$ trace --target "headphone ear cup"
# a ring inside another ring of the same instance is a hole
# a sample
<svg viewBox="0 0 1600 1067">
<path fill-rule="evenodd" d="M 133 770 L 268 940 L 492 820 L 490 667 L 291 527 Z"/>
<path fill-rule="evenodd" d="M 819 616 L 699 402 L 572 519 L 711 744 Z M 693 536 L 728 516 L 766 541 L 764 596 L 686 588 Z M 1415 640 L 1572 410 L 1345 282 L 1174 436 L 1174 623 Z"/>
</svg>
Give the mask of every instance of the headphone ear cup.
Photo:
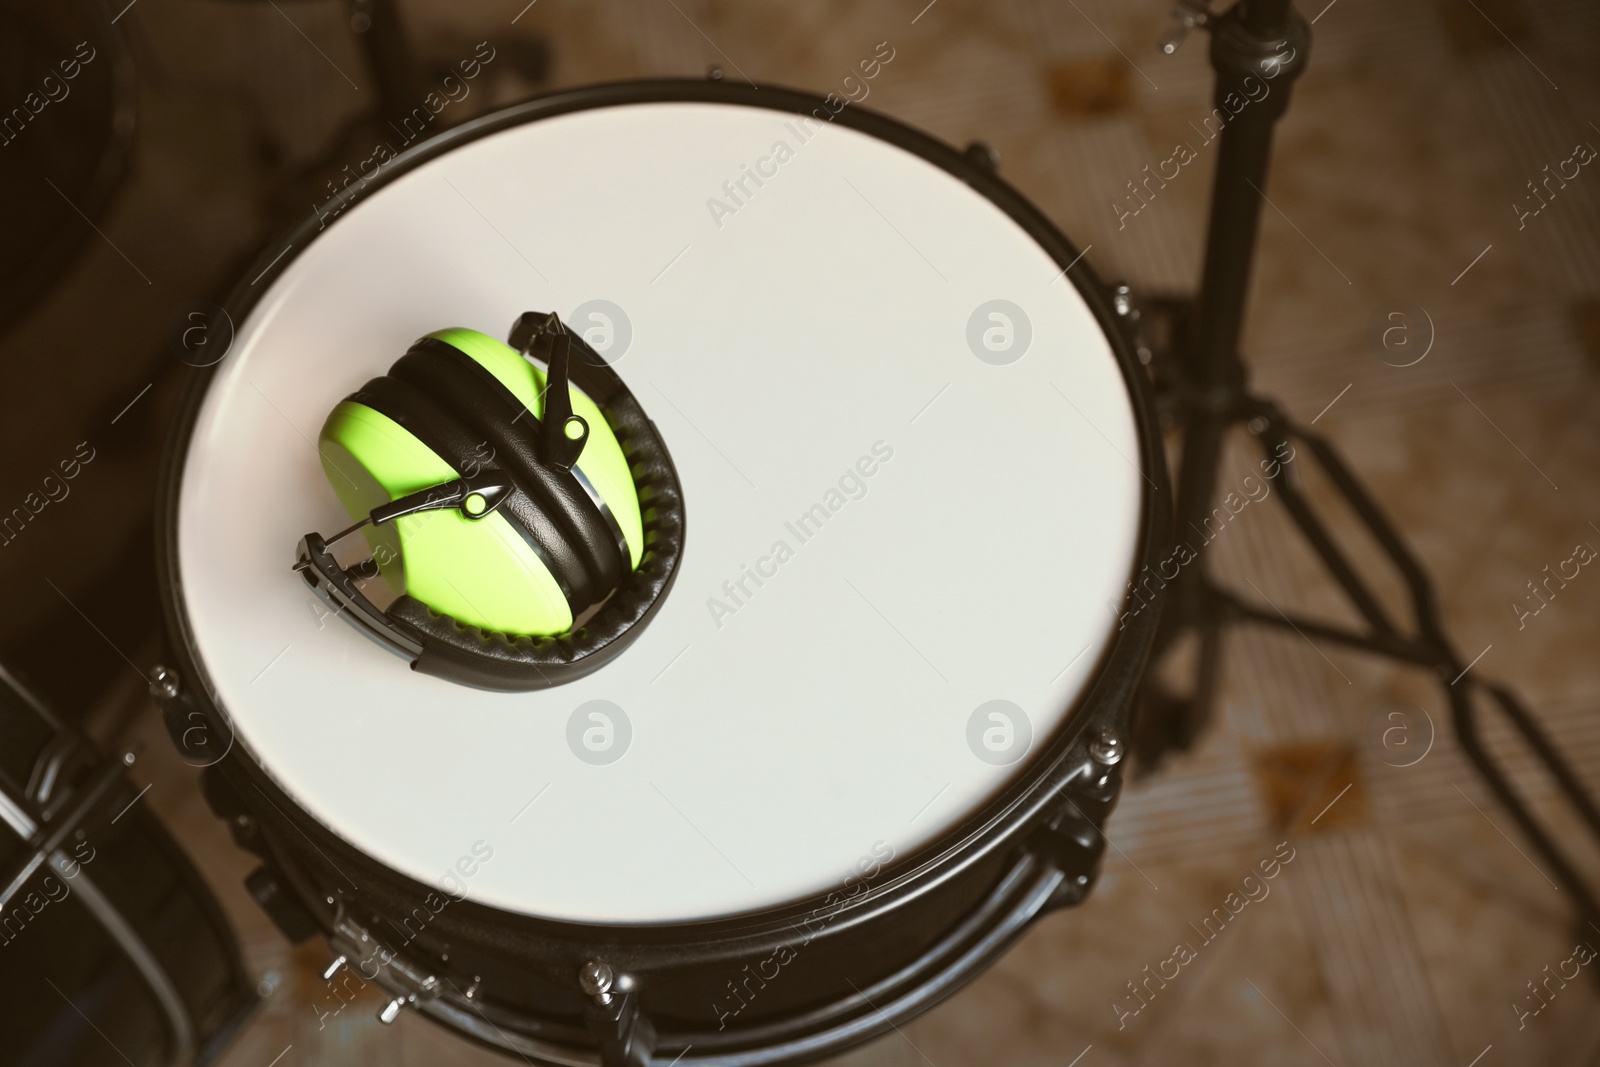
<svg viewBox="0 0 1600 1067">
<path fill-rule="evenodd" d="M 571 627 L 575 602 L 593 594 L 584 583 L 583 569 L 555 524 L 519 490 L 503 504 L 499 515 L 471 521 L 453 512 L 435 512 L 399 519 L 396 524 L 406 593 L 435 611 L 482 628 L 513 633 L 557 634 Z M 392 428 L 388 441 L 368 445 L 355 456 L 393 498 L 459 477 L 482 466 L 483 439 L 413 386 L 389 375 L 371 380 L 344 405 L 365 410 Z M 394 478 L 394 453 L 408 442 L 440 461 L 424 477 L 403 483 Z M 387 467 L 385 479 L 376 467 Z M 576 588 L 568 577 L 578 575 Z"/>
<path fill-rule="evenodd" d="M 390 607 L 389 616 L 424 646 L 412 668 L 460 684 L 502 691 L 528 691 L 562 685 L 595 672 L 629 649 L 661 607 L 677 579 L 688 533 L 683 487 L 663 438 L 649 416 L 609 365 L 597 360 L 592 365 L 575 360 L 572 381 L 602 410 L 641 508 L 641 561 L 612 596 L 583 626 L 551 638 L 521 638 L 452 626 L 407 597 Z"/>
<path fill-rule="evenodd" d="M 574 475 L 543 463 L 537 437 L 538 421 L 496 375 L 472 356 L 437 338 L 424 338 L 393 366 L 391 375 L 416 387 L 462 422 L 481 432 L 494 453 L 496 465 L 509 473 L 517 484 L 543 508 L 563 533 L 586 572 L 587 585 L 596 592 L 592 599 L 572 603 L 577 613 L 610 593 L 632 569 L 625 544 L 621 544 L 616 530 Z"/>
<path fill-rule="evenodd" d="M 612 421 L 617 408 L 609 403 L 620 392 L 632 397 L 614 373 L 576 334 L 571 336 L 573 357 L 569 363 L 571 411 L 589 422 L 589 436 L 572 470 L 614 534 L 630 571 L 640 564 L 644 548 L 643 519 L 640 509 L 640 491 L 629 459 Z M 477 330 L 455 327 L 432 332 L 418 343 L 425 349 L 443 353 L 445 348 L 454 349 L 478 364 L 478 376 L 505 398 L 513 423 L 531 434 L 533 430 L 521 420 L 527 410 L 543 415 L 547 368 L 508 344 Z"/>
</svg>

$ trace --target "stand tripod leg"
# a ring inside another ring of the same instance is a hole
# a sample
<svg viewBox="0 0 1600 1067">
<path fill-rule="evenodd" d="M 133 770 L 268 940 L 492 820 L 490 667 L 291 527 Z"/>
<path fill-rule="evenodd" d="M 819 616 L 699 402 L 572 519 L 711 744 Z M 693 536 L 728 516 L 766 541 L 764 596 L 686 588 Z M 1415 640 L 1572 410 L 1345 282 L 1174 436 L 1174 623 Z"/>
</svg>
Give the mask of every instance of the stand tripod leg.
<svg viewBox="0 0 1600 1067">
<path fill-rule="evenodd" d="M 1181 605 L 1185 613 L 1171 623 L 1199 630 L 1205 656 L 1220 648 L 1220 629 L 1231 622 L 1248 622 L 1313 636 L 1431 672 L 1449 704 L 1454 733 L 1472 765 L 1565 890 L 1570 893 L 1582 918 L 1600 923 L 1600 899 L 1485 745 L 1480 731 L 1476 698 L 1480 690 L 1500 708 L 1600 848 L 1600 809 L 1564 756 L 1511 690 L 1478 680 L 1455 654 L 1445 634 L 1432 581 L 1394 527 L 1327 440 L 1289 422 L 1271 402 L 1257 399 L 1243 406 L 1241 419 L 1253 412 L 1268 425 L 1260 437 L 1265 454 L 1274 455 L 1282 442 L 1299 446 L 1319 468 L 1403 578 L 1415 617 L 1415 634 L 1396 627 L 1336 543 L 1325 523 L 1301 492 L 1294 470 L 1282 472 L 1279 492 L 1286 509 L 1319 561 L 1369 625 L 1365 632 L 1256 606 L 1209 582 L 1199 583 L 1200 602 Z M 1194 709 L 1169 717 L 1162 740 L 1170 747 L 1187 747 Z M 1196 699 L 1211 700 L 1215 682 L 1213 666 L 1210 682 L 1196 688 Z M 1203 663 L 1199 677 L 1208 677 Z"/>
<path fill-rule="evenodd" d="M 1499 706 L 1557 785 L 1559 793 L 1569 802 L 1600 843 L 1600 809 L 1580 784 L 1575 773 L 1520 701 L 1505 687 L 1481 682 L 1461 691 L 1448 685 L 1455 736 L 1481 777 L 1516 822 L 1520 830 L 1555 872 L 1556 879 L 1576 898 L 1583 919 L 1600 923 L 1600 899 L 1568 860 L 1500 766 L 1493 760 L 1480 737 L 1473 694 L 1479 684 Z"/>
<path fill-rule="evenodd" d="M 1431 669 L 1450 706 L 1452 725 L 1458 741 L 1479 774 L 1576 902 L 1585 919 L 1600 919 L 1600 896 L 1588 885 L 1489 752 L 1481 737 L 1475 697 L 1480 688 L 1497 704 L 1556 785 L 1558 793 L 1575 809 L 1600 848 L 1600 810 L 1564 757 L 1529 712 L 1508 688 L 1478 681 L 1459 661 L 1445 634 L 1432 581 L 1397 531 L 1326 438 L 1290 424 L 1273 404 L 1262 407 L 1271 425 L 1282 427 L 1282 437 L 1300 442 L 1324 471 L 1338 493 L 1402 575 L 1410 597 L 1418 634 L 1404 636 L 1390 623 L 1302 495 L 1293 476 L 1281 486 L 1285 506 L 1332 577 L 1367 620 L 1373 632 L 1366 636 L 1366 650 Z M 1296 625 L 1288 620 L 1262 616 L 1259 621 Z"/>
<path fill-rule="evenodd" d="M 1259 607 L 1214 584 L 1202 555 L 1160 586 L 1165 602 L 1136 721 L 1135 754 L 1146 770 L 1170 750 L 1190 747 L 1214 706 L 1223 627 L 1237 621 L 1288 629 L 1432 672 L 1444 690 L 1456 735 L 1473 766 L 1575 900 L 1585 919 L 1600 920 L 1600 899 L 1489 753 L 1479 732 L 1474 698 L 1480 686 L 1494 700 L 1600 846 L 1600 811 L 1560 752 L 1514 695 L 1502 687 L 1481 683 L 1460 662 L 1445 635 L 1432 582 L 1396 530 L 1327 440 L 1291 423 L 1275 405 L 1250 393 L 1238 347 L 1275 124 L 1287 107 L 1292 83 L 1304 69 L 1310 49 L 1310 29 L 1286 0 L 1242 0 L 1220 16 L 1208 16 L 1217 107 L 1226 109 L 1213 188 L 1200 296 L 1192 318 L 1165 309 L 1167 322 L 1191 325 L 1155 354 L 1154 379 L 1163 392 L 1159 399 L 1181 433 L 1182 449 L 1174 524 L 1181 539 L 1197 532 L 1210 516 L 1224 439 L 1234 426 L 1247 423 L 1270 453 L 1290 442 L 1302 446 L 1400 573 L 1409 596 L 1415 632 L 1396 624 L 1300 489 L 1294 470 L 1285 471 L 1279 490 L 1288 513 L 1323 566 L 1367 626 L 1359 630 Z M 1161 661 L 1191 631 L 1199 636 L 1201 657 L 1189 698 L 1176 699 L 1156 683 Z M 1230 106 L 1253 77 L 1270 86 L 1270 92 Z"/>
<path fill-rule="evenodd" d="M 1131 745 L 1138 773 L 1147 774 L 1155 769 L 1168 752 L 1190 749 L 1214 719 L 1217 692 L 1219 688 L 1223 630 L 1219 619 L 1211 624 L 1192 627 L 1198 646 L 1193 682 L 1187 694 L 1181 696 L 1168 691 L 1154 676 L 1161 653 L 1152 654 L 1152 667 L 1138 695 L 1138 709 L 1134 719 Z M 1170 638 L 1175 641 L 1183 633 L 1174 633 Z"/>
</svg>

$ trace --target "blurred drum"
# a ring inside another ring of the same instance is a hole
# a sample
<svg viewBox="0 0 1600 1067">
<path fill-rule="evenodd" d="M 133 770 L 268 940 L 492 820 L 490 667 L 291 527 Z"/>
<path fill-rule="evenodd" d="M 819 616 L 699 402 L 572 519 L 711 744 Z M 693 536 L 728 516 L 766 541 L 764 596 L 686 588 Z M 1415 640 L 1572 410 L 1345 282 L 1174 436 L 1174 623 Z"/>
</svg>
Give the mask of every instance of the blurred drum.
<svg viewBox="0 0 1600 1067">
<path fill-rule="evenodd" d="M 61 721 L 4 669 L 0 667 L 0 998 L 6 1006 L 1 1063 L 9 1065 L 192 1065 L 212 1062 L 258 1001 L 232 931 L 207 886 L 126 777 L 124 760 L 103 759 L 84 738 Z"/>
<path fill-rule="evenodd" d="M 8 237 L 0 247 L 0 332 L 11 328 L 36 309 L 49 289 L 61 282 L 94 232 L 126 172 L 135 126 L 136 96 L 131 57 L 109 14 L 97 5 L 77 3 L 41 5 L 18 0 L 0 0 L 0 144 L 8 165 L 0 169 L 0 222 Z"/>
<path fill-rule="evenodd" d="M 758 1064 L 817 1057 L 866 1039 L 924 1010 L 972 976 L 1046 910 L 1082 899 L 1099 865 L 1098 830 L 1117 790 L 1131 697 L 1156 615 L 1121 608 L 1162 522 L 1160 449 L 1144 378 L 1108 298 L 1070 243 L 983 162 L 866 110 L 779 89 L 665 81 L 567 91 L 479 119 L 375 166 L 263 254 L 226 306 L 237 333 L 226 359 L 195 372 L 164 474 L 160 538 L 171 655 L 159 689 L 179 748 L 208 769 L 212 802 L 267 864 L 257 892 L 292 935 L 321 930 L 335 946 L 332 981 L 388 989 L 387 1020 L 406 1007 L 528 1059 L 556 1063 Z M 585 678 L 531 693 L 483 692 L 417 673 L 316 599 L 289 567 L 301 532 L 347 525 L 313 443 L 326 412 L 429 330 L 462 325 L 501 335 L 527 309 L 555 310 L 603 356 L 648 411 L 678 466 L 688 530 L 674 585 L 634 644 Z"/>
</svg>

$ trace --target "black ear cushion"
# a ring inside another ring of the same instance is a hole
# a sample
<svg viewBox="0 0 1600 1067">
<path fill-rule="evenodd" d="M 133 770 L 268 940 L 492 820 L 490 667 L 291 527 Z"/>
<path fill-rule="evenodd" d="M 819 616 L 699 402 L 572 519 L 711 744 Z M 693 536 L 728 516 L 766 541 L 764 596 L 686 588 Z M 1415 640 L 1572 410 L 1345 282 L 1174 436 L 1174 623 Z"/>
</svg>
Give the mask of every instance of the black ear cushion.
<svg viewBox="0 0 1600 1067">
<path fill-rule="evenodd" d="M 587 585 L 599 594 L 592 600 L 571 605 L 579 613 L 614 588 L 627 570 L 627 560 L 622 558 L 611 528 L 593 500 L 570 472 L 560 471 L 541 463 L 538 441 L 539 422 L 496 377 L 474 359 L 442 341 L 426 337 L 391 367 L 390 376 L 412 383 L 474 431 L 480 432 L 495 452 L 495 465 L 509 473 L 527 495 L 544 505 L 587 570 Z"/>
<path fill-rule="evenodd" d="M 482 466 L 484 439 L 413 384 L 388 375 L 372 380 L 350 398 L 394 419 L 463 475 Z M 585 562 L 577 555 L 565 530 L 518 486 L 501 508 L 553 575 L 570 605 L 587 604 L 610 589 L 596 590 Z M 574 614 L 583 607 L 573 606 Z"/>
<path fill-rule="evenodd" d="M 664 442 L 653 423 L 613 370 L 597 358 L 572 360 L 572 380 L 599 405 L 618 440 L 632 472 L 641 503 L 644 543 L 640 564 L 585 625 L 556 638 L 515 636 L 466 626 L 403 595 L 388 610 L 390 619 L 410 632 L 424 647 L 412 669 L 460 683 L 493 690 L 520 691 L 546 688 L 578 679 L 608 663 L 641 633 L 674 583 L 684 549 L 686 522 L 682 486 Z"/>
</svg>

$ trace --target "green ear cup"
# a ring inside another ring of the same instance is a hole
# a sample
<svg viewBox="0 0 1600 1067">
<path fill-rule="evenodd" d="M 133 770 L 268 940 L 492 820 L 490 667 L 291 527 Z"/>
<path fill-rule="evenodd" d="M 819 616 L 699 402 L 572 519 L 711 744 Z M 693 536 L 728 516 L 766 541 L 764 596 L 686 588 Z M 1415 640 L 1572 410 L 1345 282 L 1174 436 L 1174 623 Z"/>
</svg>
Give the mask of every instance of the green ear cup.
<svg viewBox="0 0 1600 1067">
<path fill-rule="evenodd" d="M 642 554 L 643 528 L 637 493 L 626 460 L 614 434 L 596 404 L 576 386 L 571 391 L 572 411 L 588 423 L 590 437 L 576 464 L 603 499 L 617 521 L 629 548 L 630 569 L 637 569 Z M 491 373 L 536 416 L 543 418 L 545 372 L 506 344 L 474 329 L 452 328 L 428 334 L 465 352 Z"/>
<path fill-rule="evenodd" d="M 572 613 L 554 577 L 506 517 L 496 514 L 475 522 L 454 511 L 428 511 L 362 529 L 384 580 L 395 594 L 405 593 L 441 613 L 482 628 L 512 633 L 549 635 L 571 628 Z M 325 474 L 353 520 L 366 516 L 374 507 L 459 477 L 452 467 L 413 435 L 385 415 L 357 402 L 341 401 L 324 425 L 320 442 Z"/>
<path fill-rule="evenodd" d="M 472 521 L 453 509 L 422 512 L 362 528 L 387 585 L 441 613 L 485 629 L 514 634 L 555 635 L 572 628 L 573 614 L 558 582 L 512 522 L 500 513 Z M 346 399 L 335 408 L 323 426 L 319 442 L 326 477 L 354 521 L 364 517 L 375 507 L 464 475 L 392 418 L 360 402 Z M 576 464 L 614 516 L 628 546 L 630 570 L 638 567 L 644 535 L 637 493 L 622 450 L 601 412 L 591 399 L 573 387 L 571 408 L 589 423 L 589 438 Z M 428 335 L 460 349 L 489 371 L 537 417 L 543 414 L 544 373 L 510 347 L 478 331 L 451 328 Z"/>
</svg>

